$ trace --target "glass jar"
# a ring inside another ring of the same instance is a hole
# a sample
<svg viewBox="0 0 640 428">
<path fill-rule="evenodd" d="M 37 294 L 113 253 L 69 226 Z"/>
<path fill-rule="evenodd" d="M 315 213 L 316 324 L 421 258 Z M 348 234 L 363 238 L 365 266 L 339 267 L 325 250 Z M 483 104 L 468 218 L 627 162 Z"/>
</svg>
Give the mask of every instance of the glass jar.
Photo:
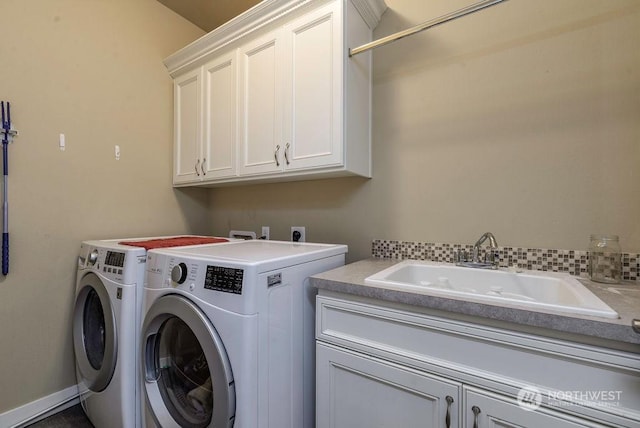
<svg viewBox="0 0 640 428">
<path fill-rule="evenodd" d="M 621 273 L 622 269 L 621 262 L 621 251 L 619 243 L 619 237 L 616 235 L 590 235 L 589 258 L 589 271 L 591 280 L 603 283 L 619 283 L 621 279 Z"/>
</svg>

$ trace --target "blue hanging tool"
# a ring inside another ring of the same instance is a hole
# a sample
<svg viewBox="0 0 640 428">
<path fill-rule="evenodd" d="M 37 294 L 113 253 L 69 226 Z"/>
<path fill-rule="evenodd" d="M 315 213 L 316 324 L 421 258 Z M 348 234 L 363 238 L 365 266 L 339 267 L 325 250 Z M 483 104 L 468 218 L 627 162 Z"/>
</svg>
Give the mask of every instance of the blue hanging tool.
<svg viewBox="0 0 640 428">
<path fill-rule="evenodd" d="M 3 161 L 3 223 L 2 246 L 2 274 L 6 276 L 9 270 L 9 244 L 8 221 L 8 199 L 7 195 L 8 191 L 8 145 L 12 137 L 18 133 L 11 130 L 11 122 L 10 103 L 6 102 L 6 113 L 5 110 L 5 102 L 1 101 L 2 119 L 2 129 L 3 137 L 2 141 Z"/>
</svg>

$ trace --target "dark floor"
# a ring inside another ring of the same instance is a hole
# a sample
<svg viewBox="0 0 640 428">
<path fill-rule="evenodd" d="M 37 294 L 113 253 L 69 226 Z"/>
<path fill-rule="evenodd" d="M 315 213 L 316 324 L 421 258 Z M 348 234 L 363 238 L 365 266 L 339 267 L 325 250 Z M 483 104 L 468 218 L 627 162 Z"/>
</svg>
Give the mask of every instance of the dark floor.
<svg viewBox="0 0 640 428">
<path fill-rule="evenodd" d="M 90 421 L 86 417 L 79 403 L 78 404 L 54 415 L 49 417 L 27 427 L 31 428 L 94 428 Z"/>
</svg>

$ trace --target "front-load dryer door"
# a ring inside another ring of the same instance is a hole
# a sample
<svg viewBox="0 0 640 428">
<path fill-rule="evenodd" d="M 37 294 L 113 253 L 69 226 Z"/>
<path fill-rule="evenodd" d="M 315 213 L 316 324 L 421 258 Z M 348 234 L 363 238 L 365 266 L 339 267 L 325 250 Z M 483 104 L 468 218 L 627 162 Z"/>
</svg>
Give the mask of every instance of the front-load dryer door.
<svg viewBox="0 0 640 428">
<path fill-rule="evenodd" d="M 77 369 L 82 379 L 77 379 L 91 391 L 100 392 L 107 387 L 115 371 L 117 355 L 117 341 L 116 322 L 109 294 L 102 280 L 95 273 L 89 273 L 82 277 L 76 297 L 73 326 L 73 338 Z"/>
<path fill-rule="evenodd" d="M 177 295 L 168 295 L 160 298 L 148 309 L 143 326 L 142 369 L 146 403 L 146 417 L 153 418 L 156 425 L 164 428 L 175 427 L 233 427 L 235 412 L 235 388 L 230 364 L 222 341 L 215 329 L 204 313 L 190 301 Z"/>
</svg>

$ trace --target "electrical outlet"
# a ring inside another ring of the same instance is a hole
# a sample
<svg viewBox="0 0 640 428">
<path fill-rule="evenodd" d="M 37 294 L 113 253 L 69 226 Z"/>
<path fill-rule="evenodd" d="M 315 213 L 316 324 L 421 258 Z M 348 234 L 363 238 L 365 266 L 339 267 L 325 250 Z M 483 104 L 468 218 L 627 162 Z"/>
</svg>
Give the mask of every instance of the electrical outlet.
<svg viewBox="0 0 640 428">
<path fill-rule="evenodd" d="M 304 226 L 293 226 L 295 227 L 291 227 L 291 241 L 296 242 L 304 242 L 306 241 L 306 237 L 305 228 Z"/>
<path fill-rule="evenodd" d="M 270 240 L 270 227 L 268 226 L 262 226 L 261 231 L 261 235 L 260 239 Z"/>
</svg>

